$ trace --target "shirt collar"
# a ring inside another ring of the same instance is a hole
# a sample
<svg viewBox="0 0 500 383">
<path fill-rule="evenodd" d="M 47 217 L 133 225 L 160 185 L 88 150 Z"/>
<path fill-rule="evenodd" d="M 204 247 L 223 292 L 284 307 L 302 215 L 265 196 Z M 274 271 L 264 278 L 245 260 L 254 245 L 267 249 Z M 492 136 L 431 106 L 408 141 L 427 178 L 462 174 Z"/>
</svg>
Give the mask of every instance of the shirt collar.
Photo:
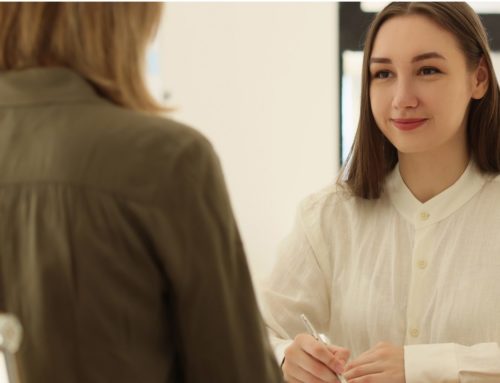
<svg viewBox="0 0 500 383">
<path fill-rule="evenodd" d="M 424 203 L 420 202 L 412 193 L 405 184 L 401 176 L 398 163 L 388 176 L 386 182 L 386 187 L 390 200 L 402 216 L 408 221 L 412 223 L 418 229 L 438 222 L 444 219 L 453 213 L 470 200 L 475 194 L 479 192 L 487 180 L 487 176 L 482 174 L 480 170 L 472 159 L 466 169 L 459 179 L 451 186 L 439 194 Z"/>
<path fill-rule="evenodd" d="M 62 67 L 39 67 L 20 70 L 0 71 L 0 107 L 5 106 L 57 102 L 69 102 L 98 100 L 99 98 L 91 84 L 75 72 L 70 69 Z"/>
</svg>

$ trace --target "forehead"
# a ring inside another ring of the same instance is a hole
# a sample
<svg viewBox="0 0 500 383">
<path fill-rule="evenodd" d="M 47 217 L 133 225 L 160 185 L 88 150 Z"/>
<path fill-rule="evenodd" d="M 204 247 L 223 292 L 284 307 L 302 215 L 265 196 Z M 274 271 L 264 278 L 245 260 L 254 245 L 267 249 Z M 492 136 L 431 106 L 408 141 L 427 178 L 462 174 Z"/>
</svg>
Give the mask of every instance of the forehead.
<svg viewBox="0 0 500 383">
<path fill-rule="evenodd" d="M 383 24 L 376 35 L 372 51 L 372 57 L 385 57 L 394 60 L 400 59 L 405 60 L 409 60 L 417 55 L 428 52 L 437 52 L 449 59 L 454 59 L 458 56 L 463 56 L 457 41 L 454 35 L 427 17 L 419 15 L 406 15 L 404 16 L 397 16 L 390 19 Z"/>
</svg>

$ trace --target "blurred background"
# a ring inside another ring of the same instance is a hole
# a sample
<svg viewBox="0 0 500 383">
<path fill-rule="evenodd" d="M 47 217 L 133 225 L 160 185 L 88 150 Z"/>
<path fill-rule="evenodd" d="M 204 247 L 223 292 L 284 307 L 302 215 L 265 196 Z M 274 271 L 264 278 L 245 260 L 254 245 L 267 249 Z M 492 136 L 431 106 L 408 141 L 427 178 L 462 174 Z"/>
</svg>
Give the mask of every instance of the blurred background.
<svg viewBox="0 0 500 383">
<path fill-rule="evenodd" d="M 199 130 L 211 140 L 220 157 L 235 214 L 239 225 L 253 277 L 257 286 L 270 270 L 275 259 L 279 243 L 290 230 L 300 201 L 308 195 L 334 182 L 340 166 L 347 156 L 355 133 L 358 118 L 363 38 L 371 19 L 386 3 L 375 2 L 321 3 L 256 3 L 167 3 L 162 24 L 148 55 L 148 82 L 152 91 L 159 100 L 176 109 L 170 116 Z M 500 3 L 470 3 L 480 15 L 488 31 L 498 74 L 500 67 L 500 21 Z"/>
</svg>

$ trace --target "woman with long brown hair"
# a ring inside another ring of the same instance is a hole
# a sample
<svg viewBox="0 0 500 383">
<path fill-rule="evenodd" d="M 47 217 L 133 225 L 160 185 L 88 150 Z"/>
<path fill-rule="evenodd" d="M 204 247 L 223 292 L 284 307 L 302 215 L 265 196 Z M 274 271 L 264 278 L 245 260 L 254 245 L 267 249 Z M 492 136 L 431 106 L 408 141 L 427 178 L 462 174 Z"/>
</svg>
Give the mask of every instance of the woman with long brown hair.
<svg viewBox="0 0 500 383">
<path fill-rule="evenodd" d="M 18 355 L 22 383 L 60 383 L 277 382 L 283 379 L 266 342 L 265 328 L 259 316 L 245 257 L 216 154 L 207 140 L 195 130 L 158 115 L 163 109 L 149 94 L 143 80 L 145 51 L 157 28 L 161 14 L 161 3 L 1 3 L 0 8 L 0 309 L 17 315 L 24 329 L 24 338 Z"/>
<path fill-rule="evenodd" d="M 306 199 L 301 205 L 294 230 L 283 245 L 279 259 L 263 294 L 265 316 L 274 348 L 288 382 L 337 382 L 340 375 L 350 383 L 500 382 L 500 240 L 498 236 L 500 229 L 500 113 L 499 88 L 491 61 L 487 36 L 479 18 L 466 3 L 390 3 L 376 16 L 367 34 L 364 51 L 361 111 L 357 134 L 348 162 L 336 184 Z M 305 314 L 318 330 L 328 335 L 333 345 L 326 345 L 305 333 L 300 314 Z"/>
</svg>

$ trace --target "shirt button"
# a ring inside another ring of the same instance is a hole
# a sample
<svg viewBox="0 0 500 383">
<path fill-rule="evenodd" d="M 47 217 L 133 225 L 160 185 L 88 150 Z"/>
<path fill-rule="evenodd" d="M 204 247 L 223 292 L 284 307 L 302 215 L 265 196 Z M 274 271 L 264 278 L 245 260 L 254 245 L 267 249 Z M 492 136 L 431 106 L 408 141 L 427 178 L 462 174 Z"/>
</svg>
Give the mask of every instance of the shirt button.
<svg viewBox="0 0 500 383">
<path fill-rule="evenodd" d="M 419 330 L 415 328 L 414 328 L 410 330 L 410 335 L 415 338 L 419 336 Z"/>
<path fill-rule="evenodd" d="M 427 262 L 424 260 L 419 260 L 417 263 L 418 268 L 423 269 L 425 269 L 427 266 Z"/>
<path fill-rule="evenodd" d="M 430 215 L 428 212 L 424 211 L 420 213 L 420 219 L 423 221 L 425 221 L 429 219 Z"/>
</svg>

